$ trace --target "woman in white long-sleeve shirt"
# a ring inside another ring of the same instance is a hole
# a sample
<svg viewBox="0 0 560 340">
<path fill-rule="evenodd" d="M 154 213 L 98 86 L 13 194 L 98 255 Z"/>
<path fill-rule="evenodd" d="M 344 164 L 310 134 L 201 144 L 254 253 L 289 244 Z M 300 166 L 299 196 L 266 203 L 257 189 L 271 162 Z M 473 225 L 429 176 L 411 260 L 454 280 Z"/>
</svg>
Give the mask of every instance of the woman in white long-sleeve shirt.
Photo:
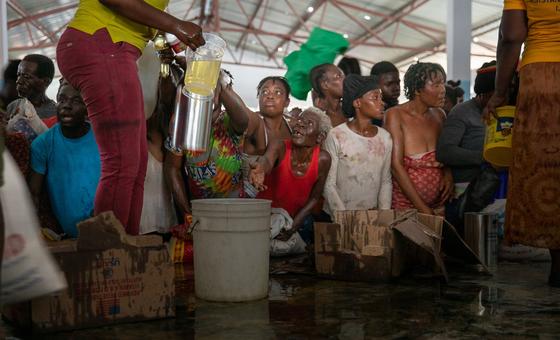
<svg viewBox="0 0 560 340">
<path fill-rule="evenodd" d="M 330 153 L 332 161 L 330 170 L 324 190 L 325 203 L 325 209 L 334 219 L 335 211 L 348 210 L 377 209 L 389 209 L 391 205 L 391 163 L 392 141 L 390 134 L 385 130 L 372 124 L 372 119 L 383 119 L 383 107 L 382 94 L 376 77 L 366 77 L 351 75 L 344 80 L 343 95 L 343 112 L 352 120 L 338 126 L 330 131 L 324 144 L 324 149 Z"/>
</svg>

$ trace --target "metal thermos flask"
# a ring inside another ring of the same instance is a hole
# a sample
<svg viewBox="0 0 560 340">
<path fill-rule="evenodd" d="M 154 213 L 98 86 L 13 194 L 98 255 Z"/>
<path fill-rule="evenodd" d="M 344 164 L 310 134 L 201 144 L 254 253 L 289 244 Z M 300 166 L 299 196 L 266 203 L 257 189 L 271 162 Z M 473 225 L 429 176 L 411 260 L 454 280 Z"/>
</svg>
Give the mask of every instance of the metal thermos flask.
<svg viewBox="0 0 560 340">
<path fill-rule="evenodd" d="M 177 88 L 172 119 L 170 126 L 171 127 L 170 136 L 170 147 L 176 150 L 183 150 L 183 144 L 185 132 L 186 124 L 186 114 L 187 98 L 183 94 L 182 90 L 183 86 L 180 84 Z"/>
<path fill-rule="evenodd" d="M 186 91 L 183 91 L 183 96 L 186 96 L 185 121 L 186 124 L 183 132 L 182 149 L 195 152 L 203 152 L 207 150 L 209 146 L 211 131 L 213 104 L 213 95 L 205 96 Z"/>
<path fill-rule="evenodd" d="M 497 223 L 497 215 L 493 213 L 477 213 L 469 212 L 464 214 L 465 224 L 465 241 L 473 251 L 491 271 L 495 270 L 497 266 L 498 252 Z"/>
</svg>

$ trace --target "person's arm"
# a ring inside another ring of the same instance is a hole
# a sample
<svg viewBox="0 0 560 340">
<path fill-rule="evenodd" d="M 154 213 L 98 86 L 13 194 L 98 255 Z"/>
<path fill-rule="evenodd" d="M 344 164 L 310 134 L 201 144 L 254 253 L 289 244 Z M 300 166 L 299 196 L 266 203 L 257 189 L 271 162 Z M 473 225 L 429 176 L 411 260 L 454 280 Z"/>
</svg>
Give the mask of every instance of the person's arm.
<svg viewBox="0 0 560 340">
<path fill-rule="evenodd" d="M 499 32 L 497 51 L 497 64 L 495 86 L 495 91 L 484 110 L 483 116 L 487 122 L 492 114 L 496 118 L 496 107 L 504 105 L 507 101 L 507 93 L 520 56 L 521 48 L 527 37 L 528 29 L 527 12 L 524 10 L 505 10 L 503 12 Z"/>
<path fill-rule="evenodd" d="M 324 149 L 328 152 L 331 157 L 330 166 L 325 185 L 323 195 L 327 204 L 330 215 L 333 220 L 336 211 L 341 211 L 345 210 L 345 206 L 338 193 L 336 184 L 338 172 L 338 153 L 339 147 L 337 139 L 333 133 L 329 133 L 323 145 Z"/>
<path fill-rule="evenodd" d="M 186 188 L 182 174 L 183 156 L 174 153 L 167 150 L 166 153 L 164 163 L 164 175 L 166 183 L 172 194 L 174 200 L 182 216 L 191 213 L 190 204 L 187 193 Z"/>
<path fill-rule="evenodd" d="M 382 177 L 380 185 L 381 185 L 378 197 L 378 209 L 390 209 L 392 201 L 392 184 L 391 165 L 391 161 L 393 144 L 390 136 L 388 139 L 386 153 L 383 160 L 382 171 Z"/>
<path fill-rule="evenodd" d="M 101 3 L 124 17 L 144 25 L 174 34 L 178 39 L 194 50 L 198 47 L 205 44 L 200 26 L 193 23 L 181 20 L 150 5 L 142 0 L 97 0 Z"/>
<path fill-rule="evenodd" d="M 260 156 L 255 163 L 251 164 L 251 168 L 249 176 L 250 182 L 257 190 L 262 191 L 268 189 L 264 184 L 265 175 L 269 173 L 274 168 L 278 161 L 284 157 L 285 153 L 285 146 L 284 142 L 279 140 L 275 140 L 269 144 L 264 155 Z"/>
<path fill-rule="evenodd" d="M 28 180 L 29 189 L 33 200 L 37 209 L 39 208 L 39 203 L 44 182 L 44 177 L 47 172 L 48 164 L 48 144 L 47 146 L 45 135 L 42 135 L 34 140 L 31 145 L 30 168 Z"/>
<path fill-rule="evenodd" d="M 250 110 L 239 96 L 234 90 L 230 82 L 223 79 L 229 77 L 224 73 L 223 69 L 220 74 L 221 91 L 220 92 L 220 100 L 224 106 L 231 120 L 232 127 L 236 133 L 241 134 L 245 133 L 246 130 L 252 130 L 246 132 L 254 132 L 255 128 L 258 124 L 257 119 L 260 120 L 256 113 Z"/>
<path fill-rule="evenodd" d="M 312 188 L 307 201 L 305 205 L 298 211 L 293 220 L 291 231 L 293 233 L 297 231 L 302 225 L 306 217 L 310 215 L 314 207 L 319 201 L 322 195 L 329 172 L 331 165 L 331 156 L 327 151 L 321 150 L 319 156 L 318 173 L 318 177 Z"/>
<path fill-rule="evenodd" d="M 401 125 L 400 113 L 395 109 L 387 111 L 385 118 L 385 125 L 392 137 L 393 142 L 392 159 L 392 173 L 398 184 L 404 194 L 419 212 L 429 214 L 433 214 L 432 210 L 422 199 L 416 190 L 404 166 L 404 136 Z"/>
<path fill-rule="evenodd" d="M 466 113 L 452 111 L 444 123 L 443 128 L 437 142 L 436 153 L 437 160 L 442 163 L 449 166 L 474 166 L 482 164 L 483 159 L 482 154 L 482 150 L 471 150 L 463 148 L 460 145 L 466 130 L 467 126 L 466 122 L 460 117 Z"/>
<path fill-rule="evenodd" d="M 34 202 L 37 209 L 38 209 L 39 205 L 40 195 L 42 191 L 44 180 L 44 175 L 37 172 L 33 170 L 31 170 L 29 176 L 28 183 L 29 181 L 29 189 L 31 193 L 33 201 Z"/>
</svg>

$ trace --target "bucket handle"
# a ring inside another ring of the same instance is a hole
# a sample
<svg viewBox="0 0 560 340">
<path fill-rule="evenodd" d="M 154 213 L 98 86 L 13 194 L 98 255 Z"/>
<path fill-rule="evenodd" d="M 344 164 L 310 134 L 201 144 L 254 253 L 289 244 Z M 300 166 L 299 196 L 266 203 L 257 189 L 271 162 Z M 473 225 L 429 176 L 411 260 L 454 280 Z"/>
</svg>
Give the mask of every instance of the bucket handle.
<svg viewBox="0 0 560 340">
<path fill-rule="evenodd" d="M 189 227 L 187 231 L 188 234 L 192 234 L 192 233 L 197 225 L 201 222 L 200 221 L 199 219 L 194 219 L 194 217 L 193 216 L 193 220 Z"/>
</svg>

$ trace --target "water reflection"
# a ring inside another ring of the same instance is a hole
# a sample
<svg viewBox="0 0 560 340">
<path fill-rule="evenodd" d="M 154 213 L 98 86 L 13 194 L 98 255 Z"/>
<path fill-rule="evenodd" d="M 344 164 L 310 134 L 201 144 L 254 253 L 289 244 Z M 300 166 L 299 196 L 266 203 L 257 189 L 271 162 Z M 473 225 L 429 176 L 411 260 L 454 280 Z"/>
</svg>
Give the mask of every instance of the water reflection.
<svg viewBox="0 0 560 340">
<path fill-rule="evenodd" d="M 462 272 L 452 274 L 450 284 L 446 285 L 431 279 L 406 278 L 390 284 L 378 284 L 324 280 L 302 275 L 272 276 L 270 282 L 269 299 L 245 303 L 211 303 L 195 299 L 191 271 L 178 272 L 177 283 L 177 317 L 173 319 L 122 325 L 64 333 L 22 338 L 51 339 L 125 339 L 160 338 L 165 340 L 182 339 L 314 339 L 322 338 L 345 339 L 393 338 L 486 338 L 492 335 L 502 338 L 536 336 L 555 338 L 560 332 L 560 297 L 559 290 L 551 290 L 542 279 L 548 267 L 529 265 L 504 265 L 494 277 Z"/>
</svg>

